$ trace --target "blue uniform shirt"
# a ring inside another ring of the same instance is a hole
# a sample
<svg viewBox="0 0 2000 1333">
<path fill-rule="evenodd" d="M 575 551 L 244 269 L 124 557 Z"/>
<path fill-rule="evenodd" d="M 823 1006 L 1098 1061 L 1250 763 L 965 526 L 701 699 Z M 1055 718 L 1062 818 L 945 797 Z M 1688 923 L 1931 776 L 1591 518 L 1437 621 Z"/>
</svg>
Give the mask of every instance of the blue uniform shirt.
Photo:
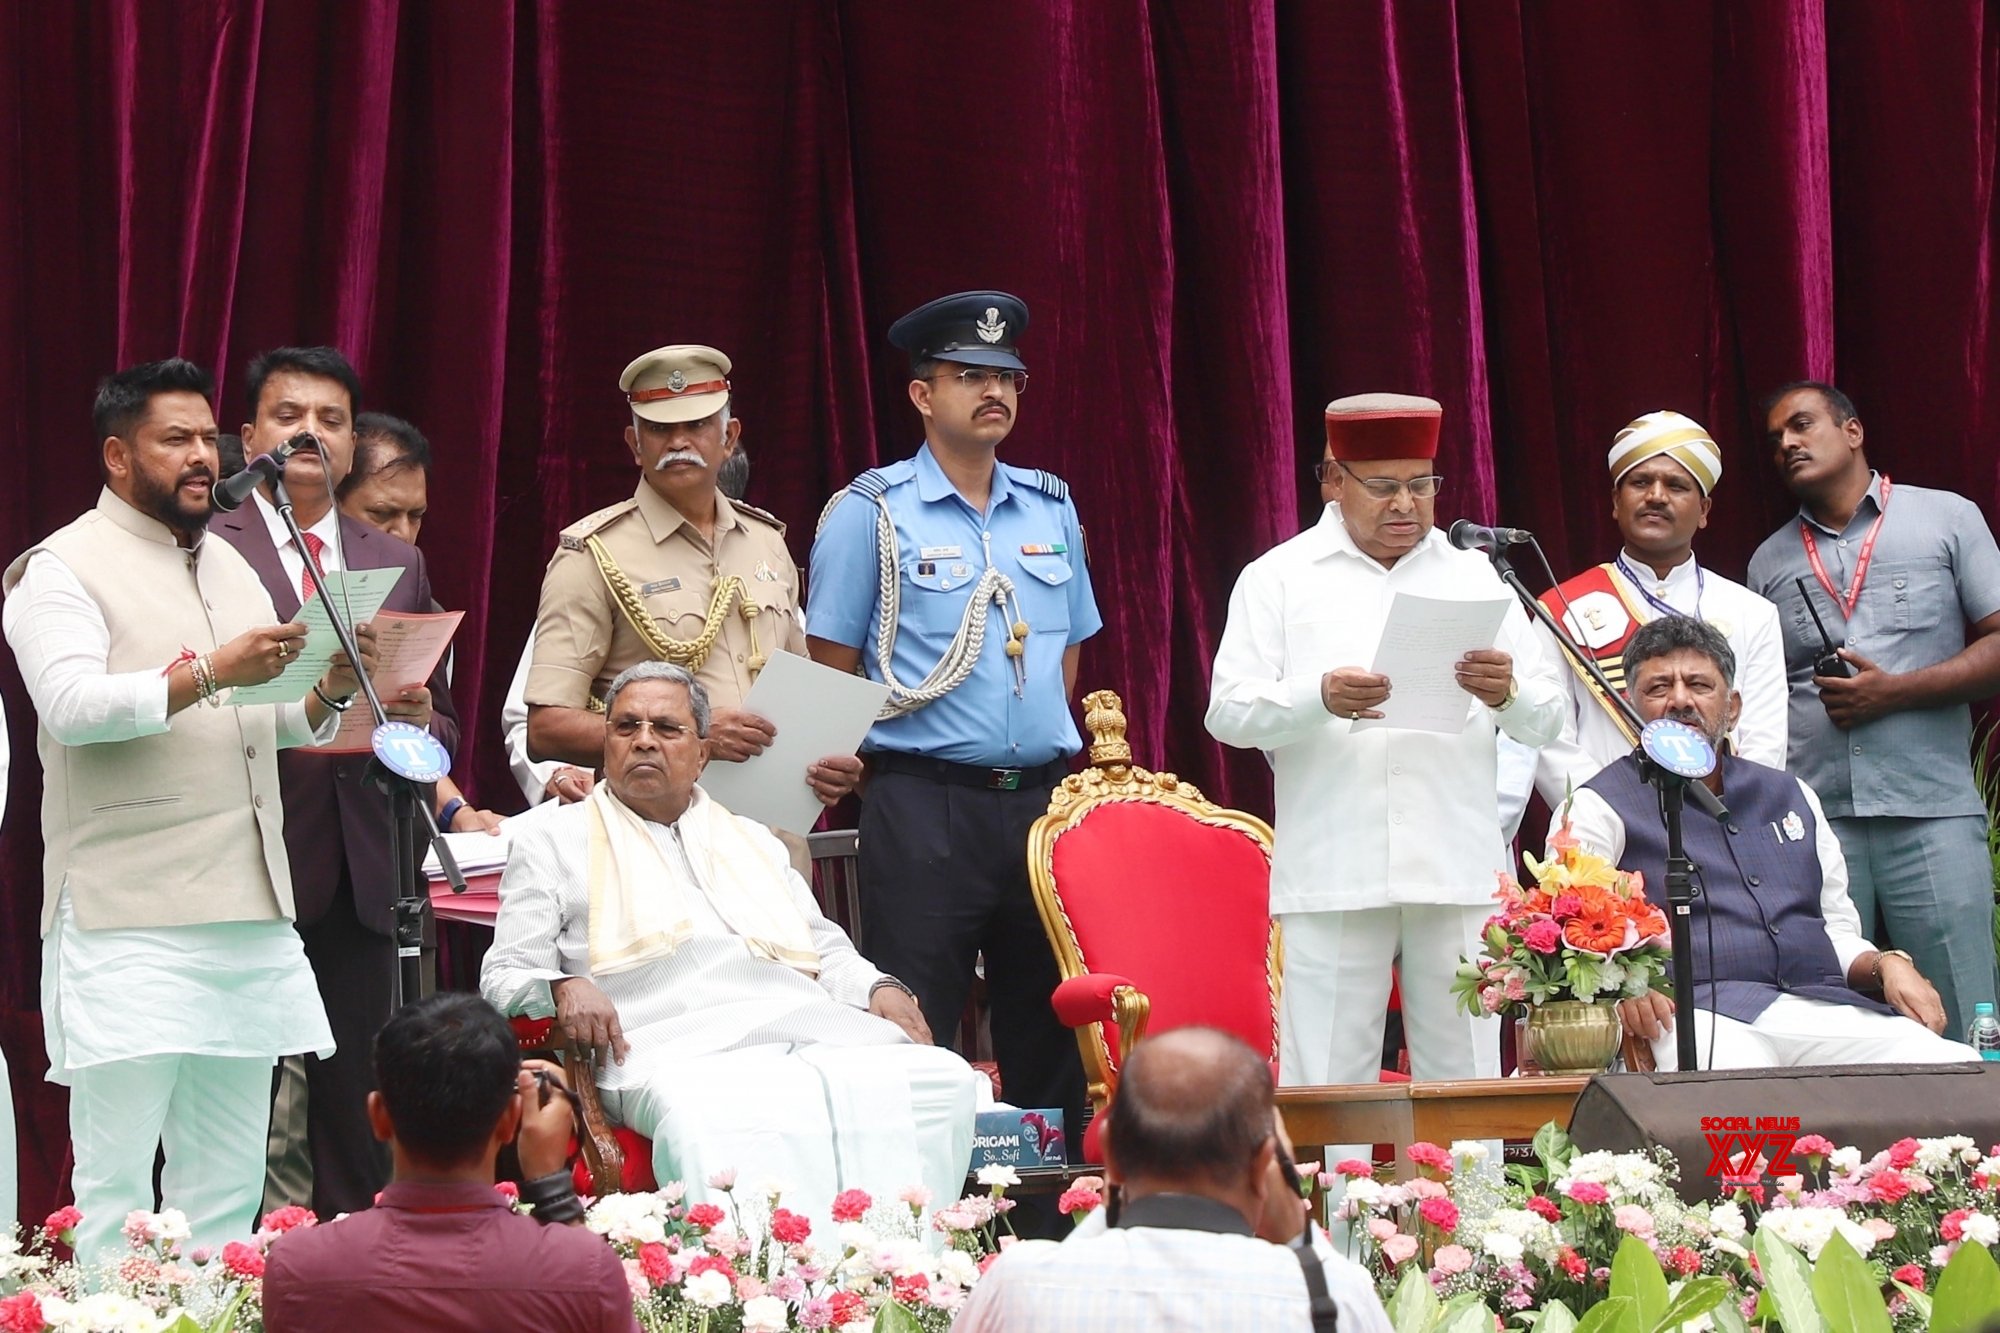
<svg viewBox="0 0 2000 1333">
<path fill-rule="evenodd" d="M 876 537 L 879 508 L 867 489 L 879 480 L 895 527 L 901 579 L 899 629 L 891 658 L 901 684 L 913 688 L 933 669 L 955 637 L 974 586 L 990 563 L 1013 581 L 1022 618 L 1028 623 L 1025 687 L 1017 697 L 1015 670 L 1005 651 L 1012 608 L 992 605 L 979 658 L 971 675 L 952 692 L 909 715 L 875 724 L 862 747 L 989 767 L 1033 767 L 1081 749 L 1061 674 L 1064 651 L 1102 628 L 1084 557 L 1080 525 L 1072 501 L 1043 488 L 1040 472 L 996 463 L 987 513 L 983 516 L 960 496 L 925 444 L 913 458 L 873 470 L 834 506 L 811 550 L 807 619 L 810 635 L 859 649 L 869 679 L 882 679 L 874 647 L 881 614 Z"/>
</svg>

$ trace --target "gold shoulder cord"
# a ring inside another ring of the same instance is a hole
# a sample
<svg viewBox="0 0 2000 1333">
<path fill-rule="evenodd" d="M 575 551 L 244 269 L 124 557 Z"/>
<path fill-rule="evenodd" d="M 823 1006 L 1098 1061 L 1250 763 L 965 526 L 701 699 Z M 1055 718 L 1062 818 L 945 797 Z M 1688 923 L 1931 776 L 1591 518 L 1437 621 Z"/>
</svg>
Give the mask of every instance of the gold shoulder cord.
<svg viewBox="0 0 2000 1333">
<path fill-rule="evenodd" d="M 750 652 L 747 663 L 753 676 L 764 667 L 766 659 L 759 645 L 754 622 L 761 609 L 750 599 L 742 577 L 732 575 L 715 583 L 702 632 L 692 640 L 675 640 L 664 636 L 628 577 L 619 568 L 599 538 L 592 535 L 585 542 L 616 605 L 655 657 L 697 672 L 710 653 L 720 633 L 732 602 L 740 602 L 740 612 L 749 626 Z"/>
</svg>

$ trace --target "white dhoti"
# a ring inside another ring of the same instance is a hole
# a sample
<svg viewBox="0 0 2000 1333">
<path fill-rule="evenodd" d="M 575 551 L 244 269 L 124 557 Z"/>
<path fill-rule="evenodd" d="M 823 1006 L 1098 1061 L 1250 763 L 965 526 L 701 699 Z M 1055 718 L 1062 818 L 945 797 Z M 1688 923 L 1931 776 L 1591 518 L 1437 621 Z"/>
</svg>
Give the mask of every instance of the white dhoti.
<svg viewBox="0 0 2000 1333">
<path fill-rule="evenodd" d="M 915 1044 L 851 1047 L 815 1044 L 795 1047 L 763 1046 L 700 1057 L 655 1073 L 643 1086 L 605 1093 L 606 1113 L 654 1141 L 654 1175 L 659 1182 L 686 1181 L 690 1199 L 719 1197 L 705 1183 L 718 1170 L 735 1170 L 738 1193 L 761 1192 L 768 1183 L 784 1186 L 782 1205 L 825 1227 L 834 1196 L 855 1187 L 878 1196 L 908 1185 L 924 1184 L 938 1206 L 959 1198 L 971 1153 L 977 1075 L 952 1051 Z"/>
<path fill-rule="evenodd" d="M 1968 1045 L 1934 1033 L 1910 1018 L 1781 993 L 1752 1024 L 1700 1008 L 1675 1020 L 1694 1022 L 1698 1062 L 1702 1068 L 1729 1069 L 1884 1063 L 1947 1063 L 1979 1060 L 1979 1054 Z M 1677 1036 L 1670 1029 L 1652 1042 L 1657 1070 L 1678 1070 Z"/>
</svg>

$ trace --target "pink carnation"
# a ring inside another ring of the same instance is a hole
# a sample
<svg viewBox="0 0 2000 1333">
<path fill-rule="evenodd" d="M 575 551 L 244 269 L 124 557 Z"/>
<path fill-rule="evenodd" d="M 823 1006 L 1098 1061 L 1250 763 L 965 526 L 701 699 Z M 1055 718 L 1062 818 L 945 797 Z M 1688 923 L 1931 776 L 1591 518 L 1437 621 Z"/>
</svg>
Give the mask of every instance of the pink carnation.
<svg viewBox="0 0 2000 1333">
<path fill-rule="evenodd" d="M 1911 1182 L 1900 1170 L 1892 1168 L 1878 1172 L 1869 1178 L 1867 1184 L 1871 1197 L 1880 1202 L 1893 1203 L 1907 1196 L 1911 1191 Z"/>
<path fill-rule="evenodd" d="M 1373 1165 L 1365 1160 L 1349 1158 L 1336 1163 L 1333 1169 L 1335 1174 L 1351 1178 L 1373 1178 Z"/>
<path fill-rule="evenodd" d="M 1418 1213 L 1423 1221 L 1447 1233 L 1454 1231 L 1460 1221 L 1458 1208 L 1447 1198 L 1427 1198 L 1418 1206 Z"/>
<path fill-rule="evenodd" d="M 1444 1198 L 1449 1194 L 1447 1187 L 1440 1182 L 1424 1177 L 1418 1177 L 1410 1180 L 1401 1187 L 1406 1198 L 1421 1200 Z"/>
<path fill-rule="evenodd" d="M 1063 1192 L 1058 1201 L 1058 1211 L 1077 1220 L 1081 1220 L 1081 1216 L 1100 1207 L 1102 1203 L 1102 1197 L 1097 1190 L 1080 1185 Z"/>
<path fill-rule="evenodd" d="M 1920 1291 L 1924 1290 L 1925 1282 L 1925 1274 L 1921 1266 L 1915 1263 L 1909 1263 L 1892 1271 L 1891 1278 Z"/>
<path fill-rule="evenodd" d="M 1794 1143 L 1792 1152 L 1810 1158 L 1823 1158 L 1831 1156 L 1837 1147 L 1828 1139 L 1817 1134 L 1801 1135 Z"/>
<path fill-rule="evenodd" d="M 1905 1137 L 1890 1145 L 1888 1152 L 1889 1165 L 1899 1170 L 1906 1168 L 1914 1162 L 1919 1149 L 1917 1139 L 1910 1137 Z"/>
<path fill-rule="evenodd" d="M 834 1198 L 831 1207 L 832 1221 L 839 1223 L 858 1221 L 864 1216 L 872 1205 L 872 1197 L 859 1188 L 843 1191 Z"/>
<path fill-rule="evenodd" d="M 0 1301 L 0 1333 L 42 1333 L 48 1326 L 37 1297 L 33 1292 L 24 1290 Z"/>
<path fill-rule="evenodd" d="M 1420 1243 L 1413 1237 L 1398 1233 L 1382 1241 L 1381 1250 L 1384 1258 L 1392 1265 L 1401 1265 L 1416 1255 Z"/>
<path fill-rule="evenodd" d="M 519 1189 L 517 1183 L 510 1180 L 496 1181 L 494 1188 L 497 1192 L 511 1201 L 519 1201 Z"/>
<path fill-rule="evenodd" d="M 1379 1242 L 1383 1242 L 1398 1234 L 1398 1228 L 1394 1222 L 1386 1218 L 1371 1218 L 1368 1224 L 1368 1230 L 1372 1238 Z"/>
<path fill-rule="evenodd" d="M 1880 1217 L 1865 1219 L 1860 1225 L 1879 1243 L 1893 1239 L 1897 1233 L 1896 1225 Z"/>
<path fill-rule="evenodd" d="M 1453 1162 L 1449 1151 L 1435 1144 L 1425 1141 L 1411 1143 L 1405 1150 L 1406 1157 L 1415 1164 L 1439 1170 L 1448 1174 L 1452 1170 Z"/>
<path fill-rule="evenodd" d="M 726 1217 L 724 1210 L 719 1206 L 707 1203 L 699 1203 L 689 1208 L 685 1219 L 688 1225 L 699 1230 L 707 1230 L 720 1224 Z"/>
<path fill-rule="evenodd" d="M 1652 1215 L 1643 1207 L 1635 1204 L 1619 1205 L 1614 1211 L 1613 1216 L 1614 1225 L 1620 1229 L 1643 1239 L 1651 1238 L 1654 1227 Z"/>
<path fill-rule="evenodd" d="M 1561 1218 L 1560 1206 L 1544 1195 L 1537 1194 L 1529 1197 L 1526 1201 L 1526 1208 L 1530 1211 L 1550 1222 L 1558 1222 Z"/>
<path fill-rule="evenodd" d="M 1948 1213 L 1941 1219 L 1939 1233 L 1942 1239 L 1949 1242 L 1956 1242 L 1962 1239 L 1963 1233 L 1962 1223 L 1971 1215 L 1972 1210 L 1961 1208 Z"/>
<path fill-rule="evenodd" d="M 1551 910 L 1555 918 L 1561 919 L 1575 916 L 1583 910 L 1583 900 L 1579 894 L 1561 894 L 1554 899 Z"/>
<path fill-rule="evenodd" d="M 1564 1188 L 1567 1195 L 1575 1202 L 1586 1205 L 1600 1205 L 1608 1202 L 1608 1193 L 1601 1184 L 1591 1181 L 1573 1181 Z"/>
<path fill-rule="evenodd" d="M 310 1209 L 295 1204 L 274 1210 L 266 1214 L 262 1221 L 261 1231 L 280 1234 L 304 1227 L 315 1225 L 318 1219 Z"/>
<path fill-rule="evenodd" d="M 75 1206 L 66 1206 L 48 1215 L 43 1224 L 43 1233 L 50 1242 L 60 1242 L 66 1233 L 73 1232 L 82 1220 L 82 1213 Z"/>
<path fill-rule="evenodd" d="M 1434 1257 L 1435 1264 L 1438 1270 L 1448 1275 L 1463 1272 L 1472 1266 L 1473 1254 L 1465 1247 L 1454 1244 L 1448 1244 L 1438 1249 Z"/>
<path fill-rule="evenodd" d="M 1691 1276 L 1698 1272 L 1701 1266 L 1701 1257 L 1699 1252 L 1691 1247 L 1683 1245 L 1669 1250 L 1663 1257 L 1664 1266 L 1676 1275 L 1684 1277 Z"/>
<path fill-rule="evenodd" d="M 1503 990 L 1504 995 L 1507 1000 L 1513 1002 L 1521 1002 L 1527 1000 L 1527 992 L 1524 979 L 1518 971 L 1512 971 L 1506 978 Z"/>
<path fill-rule="evenodd" d="M 254 1246 L 238 1241 L 231 1241 L 222 1246 L 221 1261 L 225 1269 L 236 1277 L 246 1279 L 261 1278 L 265 1271 L 265 1256 Z"/>
<path fill-rule="evenodd" d="M 1523 944 L 1531 951 L 1546 955 L 1557 953 L 1563 937 L 1561 929 L 1552 919 L 1540 918 L 1529 925 L 1522 935 Z"/>
<path fill-rule="evenodd" d="M 782 1244 L 791 1245 L 805 1242 L 811 1230 L 811 1223 L 807 1217 L 779 1207 L 770 1215 L 769 1228 L 771 1236 Z"/>
<path fill-rule="evenodd" d="M 641 1272 L 653 1288 L 663 1286 L 675 1280 L 673 1254 L 663 1243 L 649 1242 L 640 1246 L 637 1259 Z"/>
</svg>

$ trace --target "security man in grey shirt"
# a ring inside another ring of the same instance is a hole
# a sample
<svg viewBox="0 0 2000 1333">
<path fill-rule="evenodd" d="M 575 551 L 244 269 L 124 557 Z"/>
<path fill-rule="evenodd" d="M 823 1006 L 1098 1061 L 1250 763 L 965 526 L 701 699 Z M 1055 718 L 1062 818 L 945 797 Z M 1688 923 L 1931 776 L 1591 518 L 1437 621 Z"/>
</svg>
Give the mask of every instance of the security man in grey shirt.
<svg viewBox="0 0 2000 1333">
<path fill-rule="evenodd" d="M 1900 484 L 1872 469 L 1864 452 L 1864 431 L 1851 400 L 1830 384 L 1800 381 L 1781 388 L 1766 401 L 1766 436 L 1782 479 L 1802 503 L 1798 516 L 1765 540 L 1750 561 L 1748 585 L 1780 607 L 1789 685 L 1789 768 L 1819 794 L 1850 868 L 1850 891 L 1865 933 L 1907 952 L 1939 989 L 1950 1035 L 1962 1034 L 1978 1002 L 1995 1000 L 1994 881 L 1986 843 L 1987 817 L 1970 769 L 1971 703 L 2000 693 L 2000 551 L 1977 505 L 1953 493 Z"/>
</svg>

